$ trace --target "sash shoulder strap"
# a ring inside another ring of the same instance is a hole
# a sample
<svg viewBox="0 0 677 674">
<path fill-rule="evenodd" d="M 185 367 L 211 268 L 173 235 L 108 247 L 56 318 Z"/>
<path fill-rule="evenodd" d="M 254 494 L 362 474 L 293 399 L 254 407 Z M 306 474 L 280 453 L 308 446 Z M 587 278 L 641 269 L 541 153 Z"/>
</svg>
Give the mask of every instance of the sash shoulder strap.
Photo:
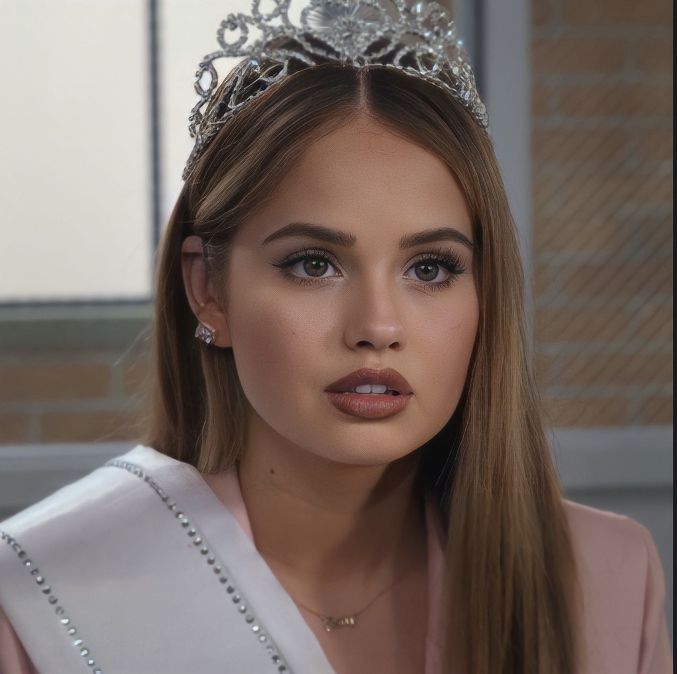
<svg viewBox="0 0 677 674">
<path fill-rule="evenodd" d="M 227 568 L 202 539 L 198 527 L 164 489 L 164 483 L 179 485 L 185 465 L 141 445 L 0 523 L 0 604 L 38 671 L 99 674 L 159 671 L 180 674 L 187 672 L 290 672 L 275 644 L 240 597 L 236 583 L 227 574 Z"/>
</svg>

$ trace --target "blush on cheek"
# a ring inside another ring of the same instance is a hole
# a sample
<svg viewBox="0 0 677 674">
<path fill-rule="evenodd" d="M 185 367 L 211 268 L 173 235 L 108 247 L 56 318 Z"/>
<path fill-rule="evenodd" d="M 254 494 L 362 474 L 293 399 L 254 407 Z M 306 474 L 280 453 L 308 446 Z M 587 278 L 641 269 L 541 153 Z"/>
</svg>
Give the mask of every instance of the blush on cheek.
<svg viewBox="0 0 677 674">
<path fill-rule="evenodd" d="M 429 338 L 419 347 L 423 353 L 427 353 L 430 357 L 426 358 L 430 381 L 449 394 L 454 392 L 463 387 L 467 376 L 469 364 L 477 333 L 477 314 L 472 307 L 464 307 L 451 319 L 441 320 L 428 332 Z M 442 363 L 447 364 L 443 367 L 439 367 Z"/>
<path fill-rule="evenodd" d="M 294 377 L 298 377 L 300 365 L 305 361 L 312 359 L 299 339 L 299 328 L 295 325 L 289 325 L 287 318 L 272 310 L 253 306 L 246 316 L 240 315 L 236 323 L 236 330 L 233 335 L 233 351 L 244 390 L 250 386 L 274 396 L 281 395 L 293 384 Z"/>
</svg>

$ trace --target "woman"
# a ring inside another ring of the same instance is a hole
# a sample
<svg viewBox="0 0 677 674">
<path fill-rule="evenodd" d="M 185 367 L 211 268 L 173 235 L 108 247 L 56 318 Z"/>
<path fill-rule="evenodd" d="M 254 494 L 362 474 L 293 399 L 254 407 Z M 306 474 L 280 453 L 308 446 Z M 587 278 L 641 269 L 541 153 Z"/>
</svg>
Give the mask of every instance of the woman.
<svg viewBox="0 0 677 674">
<path fill-rule="evenodd" d="M 386 15 L 374 18 L 375 5 L 314 4 L 325 11 L 313 34 L 279 36 L 241 63 L 218 89 L 206 88 L 192 118 L 196 144 L 185 171 L 186 182 L 167 226 L 159 264 L 155 325 L 153 399 L 147 435 L 135 449 L 1 524 L 0 603 L 4 610 L 2 671 L 13 671 L 395 673 L 664 673 L 672 664 L 664 612 L 664 579 L 655 546 L 647 529 L 630 519 L 564 501 L 543 430 L 542 413 L 524 346 L 521 268 L 513 223 L 472 76 L 461 59 L 440 72 L 427 57 L 396 61 L 392 47 L 368 63 L 318 56 L 320 37 L 344 55 L 385 39 Z M 411 15 L 398 3 L 400 27 L 409 21 L 439 25 L 444 16 L 417 6 Z M 230 16 L 220 30 L 234 30 L 246 20 Z M 232 55 L 236 41 L 222 39 L 223 54 Z M 460 53 L 451 30 L 441 38 Z M 371 42 L 350 41 L 374 29 Z M 214 73 L 206 56 L 200 72 Z"/>
</svg>

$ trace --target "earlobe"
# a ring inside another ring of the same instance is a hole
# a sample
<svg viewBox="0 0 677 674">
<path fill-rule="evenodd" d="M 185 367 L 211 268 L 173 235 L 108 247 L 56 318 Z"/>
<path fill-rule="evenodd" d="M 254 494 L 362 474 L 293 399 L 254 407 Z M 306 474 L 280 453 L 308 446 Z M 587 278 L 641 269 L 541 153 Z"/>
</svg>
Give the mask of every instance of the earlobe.
<svg viewBox="0 0 677 674">
<path fill-rule="evenodd" d="M 181 251 L 181 262 L 184 287 L 189 305 L 197 320 L 210 330 L 215 332 L 214 345 L 221 347 L 230 347 L 230 337 L 226 319 L 212 290 L 203 256 L 202 239 L 192 234 L 183 241 Z"/>
</svg>

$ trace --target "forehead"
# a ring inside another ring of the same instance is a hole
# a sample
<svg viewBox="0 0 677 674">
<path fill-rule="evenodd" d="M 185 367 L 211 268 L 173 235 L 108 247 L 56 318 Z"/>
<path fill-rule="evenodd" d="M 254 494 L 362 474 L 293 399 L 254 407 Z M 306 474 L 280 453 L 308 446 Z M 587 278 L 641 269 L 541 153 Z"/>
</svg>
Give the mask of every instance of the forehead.
<svg viewBox="0 0 677 674">
<path fill-rule="evenodd" d="M 248 223 L 249 235 L 260 241 L 273 231 L 288 222 L 299 221 L 315 222 L 349 231 L 355 235 L 358 243 L 384 242 L 385 238 L 398 240 L 402 235 L 433 227 L 452 226 L 472 240 L 471 223 L 465 200 L 450 170 L 436 155 L 394 132 L 371 118 L 360 117 L 312 142 L 277 187 L 264 206 Z"/>
</svg>

